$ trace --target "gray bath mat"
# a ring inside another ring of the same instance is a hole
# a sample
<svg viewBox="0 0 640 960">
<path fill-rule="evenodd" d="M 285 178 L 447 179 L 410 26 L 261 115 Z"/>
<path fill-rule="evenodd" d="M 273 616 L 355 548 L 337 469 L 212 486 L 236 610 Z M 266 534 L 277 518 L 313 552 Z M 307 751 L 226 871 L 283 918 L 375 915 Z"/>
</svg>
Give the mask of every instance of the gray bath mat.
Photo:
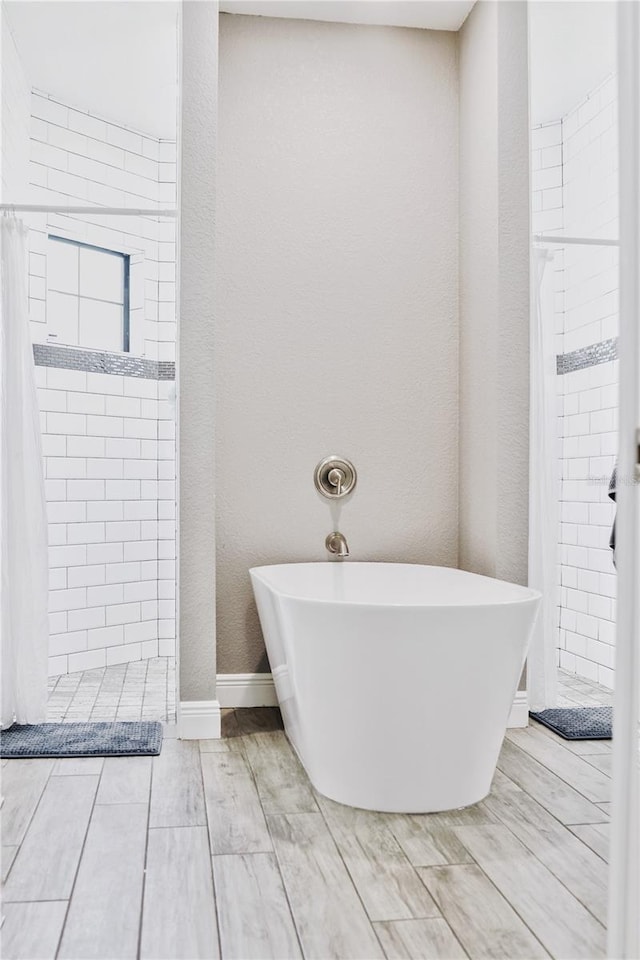
<svg viewBox="0 0 640 960">
<path fill-rule="evenodd" d="M 149 755 L 159 755 L 162 743 L 162 724 L 158 722 L 92 722 L 86 723 L 48 723 L 32 725 L 14 725 L 0 733 L 0 757 L 5 758 L 74 757 L 90 756 L 95 757 Z"/>
<path fill-rule="evenodd" d="M 530 716 L 564 738 L 569 740 L 612 739 L 612 706 L 600 706 L 595 707 L 552 708 L 537 712 L 530 712 Z"/>
</svg>

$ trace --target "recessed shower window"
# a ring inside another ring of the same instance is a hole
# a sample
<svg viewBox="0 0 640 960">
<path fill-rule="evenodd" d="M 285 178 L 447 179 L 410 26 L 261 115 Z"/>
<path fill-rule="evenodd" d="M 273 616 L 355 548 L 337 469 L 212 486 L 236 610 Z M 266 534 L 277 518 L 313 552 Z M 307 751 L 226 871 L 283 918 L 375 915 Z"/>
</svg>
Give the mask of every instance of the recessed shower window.
<svg viewBox="0 0 640 960">
<path fill-rule="evenodd" d="M 49 235 L 47 250 L 47 316 L 48 336 L 52 342 L 113 351 L 129 351 L 129 256 L 118 252 Z"/>
</svg>

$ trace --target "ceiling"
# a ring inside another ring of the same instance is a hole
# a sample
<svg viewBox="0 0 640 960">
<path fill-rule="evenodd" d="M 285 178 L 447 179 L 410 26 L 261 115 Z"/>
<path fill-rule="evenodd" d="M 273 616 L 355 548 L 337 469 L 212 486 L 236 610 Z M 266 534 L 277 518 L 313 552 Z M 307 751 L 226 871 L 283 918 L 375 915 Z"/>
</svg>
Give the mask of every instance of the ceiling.
<svg viewBox="0 0 640 960">
<path fill-rule="evenodd" d="M 220 0 L 220 11 L 227 13 L 296 19 L 409 27 L 426 29 L 456 31 L 461 27 L 474 4 L 474 0 Z"/>
<path fill-rule="evenodd" d="M 4 4 L 29 84 L 61 100 L 160 139 L 176 138 L 177 84 L 177 20 L 179 3 L 172 0 L 5 0 Z M 222 0 L 220 10 L 230 13 L 458 31 L 473 6 L 473 0 Z"/>
<path fill-rule="evenodd" d="M 603 0 L 582 0 L 543 2 L 537 0 L 529 4 L 531 83 L 531 108 L 532 122 L 536 124 L 561 119 L 609 75 L 616 71 L 616 3 Z"/>
<path fill-rule="evenodd" d="M 5 0 L 4 4 L 29 84 L 64 101 L 158 138 L 175 140 L 177 104 L 177 17 L 179 4 L 170 0 L 93 0 L 89 2 L 73 2 L 69 0 Z"/>
<path fill-rule="evenodd" d="M 178 0 L 5 0 L 4 5 L 30 84 L 69 103 L 159 138 L 174 139 L 176 134 Z M 537 124 L 561 118 L 616 68 L 615 3 L 602 0 L 536 0 L 530 4 L 532 122 Z M 221 12 L 455 31 L 459 29 L 473 6 L 473 0 L 220 0 Z"/>
</svg>

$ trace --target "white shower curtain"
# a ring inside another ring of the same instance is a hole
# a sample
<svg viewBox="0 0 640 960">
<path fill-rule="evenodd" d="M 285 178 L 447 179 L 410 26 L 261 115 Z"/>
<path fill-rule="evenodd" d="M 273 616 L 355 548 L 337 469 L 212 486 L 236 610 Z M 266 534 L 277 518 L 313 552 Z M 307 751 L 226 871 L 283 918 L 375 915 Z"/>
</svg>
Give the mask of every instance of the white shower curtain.
<svg viewBox="0 0 640 960">
<path fill-rule="evenodd" d="M 530 345 L 530 479 L 529 506 L 529 585 L 542 593 L 542 601 L 530 648 L 527 672 L 530 710 L 540 710 L 555 706 L 557 701 L 557 685 L 558 593 L 557 580 L 559 503 L 557 420 L 557 374 L 556 369 L 553 276 L 550 266 L 553 257 L 546 250 L 534 249 L 532 265 L 532 299 Z"/>
<path fill-rule="evenodd" d="M 39 416 L 28 314 L 27 261 L 27 228 L 13 217 L 5 215 L 0 218 L 0 461 L 0 613 L 2 685 L 1 721 L 3 729 L 15 722 L 21 724 L 42 722 L 46 719 L 48 646 L 48 551 L 46 507 Z"/>
</svg>

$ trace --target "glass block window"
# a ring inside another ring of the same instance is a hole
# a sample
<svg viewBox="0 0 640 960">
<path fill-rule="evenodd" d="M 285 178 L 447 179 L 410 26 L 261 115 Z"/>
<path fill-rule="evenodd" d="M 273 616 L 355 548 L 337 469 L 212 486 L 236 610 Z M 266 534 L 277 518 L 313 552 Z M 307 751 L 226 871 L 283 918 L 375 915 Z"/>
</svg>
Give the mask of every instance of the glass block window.
<svg viewBox="0 0 640 960">
<path fill-rule="evenodd" d="M 50 342 L 113 351 L 129 352 L 129 256 L 118 252 L 50 235 L 47 246 L 47 333 Z"/>
</svg>

